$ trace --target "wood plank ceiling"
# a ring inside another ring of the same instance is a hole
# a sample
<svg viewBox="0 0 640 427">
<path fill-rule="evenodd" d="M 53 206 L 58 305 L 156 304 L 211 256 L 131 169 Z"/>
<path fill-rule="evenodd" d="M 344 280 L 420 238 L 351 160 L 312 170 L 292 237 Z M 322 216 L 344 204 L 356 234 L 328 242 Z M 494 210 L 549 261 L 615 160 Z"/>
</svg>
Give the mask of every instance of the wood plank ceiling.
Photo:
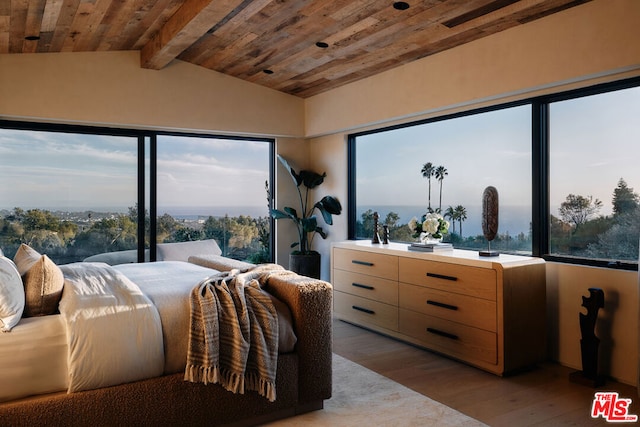
<svg viewBox="0 0 640 427">
<path fill-rule="evenodd" d="M 590 0 L 430 0 L 398 2 L 390 0 L 46 0 L 0 0 L 0 54 L 25 53 L 141 50 L 141 66 L 160 70 L 176 59 L 185 61 L 300 97 L 308 97 L 456 46 L 585 3 Z"/>
</svg>

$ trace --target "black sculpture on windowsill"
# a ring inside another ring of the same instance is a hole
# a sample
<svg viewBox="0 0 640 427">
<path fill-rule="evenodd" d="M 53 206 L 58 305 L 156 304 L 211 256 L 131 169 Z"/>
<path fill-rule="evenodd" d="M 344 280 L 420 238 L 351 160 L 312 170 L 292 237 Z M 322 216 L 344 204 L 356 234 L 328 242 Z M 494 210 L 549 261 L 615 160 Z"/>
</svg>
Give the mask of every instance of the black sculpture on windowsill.
<svg viewBox="0 0 640 427">
<path fill-rule="evenodd" d="M 582 337 L 580 343 L 581 347 L 582 365 L 583 370 L 574 372 L 569 375 L 571 381 L 594 387 L 598 387 L 604 385 L 605 381 L 604 377 L 598 374 L 598 349 L 600 341 L 595 334 L 595 328 L 599 309 L 604 307 L 604 293 L 602 289 L 596 288 L 589 288 L 589 297 L 582 297 L 582 306 L 587 309 L 587 314 L 579 313 L 581 336 Z"/>
<path fill-rule="evenodd" d="M 499 214 L 498 201 L 498 193 L 496 188 L 492 186 L 487 186 L 484 191 L 482 198 L 482 226 L 483 234 L 488 243 L 488 249 L 479 251 L 479 255 L 485 257 L 490 257 L 499 256 L 499 252 L 491 249 L 491 241 L 496 237 L 498 230 L 498 218 Z"/>
<path fill-rule="evenodd" d="M 379 232 L 379 216 L 377 211 L 373 213 L 373 231 L 372 244 L 378 244 L 380 243 Z"/>
</svg>

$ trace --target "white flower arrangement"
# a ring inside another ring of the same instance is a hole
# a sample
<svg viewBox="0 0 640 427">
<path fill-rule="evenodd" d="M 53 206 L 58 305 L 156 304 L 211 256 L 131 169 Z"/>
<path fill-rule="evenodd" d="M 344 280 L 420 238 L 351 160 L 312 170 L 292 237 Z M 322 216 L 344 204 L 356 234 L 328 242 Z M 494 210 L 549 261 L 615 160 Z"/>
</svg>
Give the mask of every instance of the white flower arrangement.
<svg viewBox="0 0 640 427">
<path fill-rule="evenodd" d="M 412 236 L 415 238 L 422 237 L 422 233 L 424 233 L 435 239 L 441 239 L 444 234 L 448 233 L 449 226 L 449 222 L 444 219 L 440 214 L 434 213 L 428 213 L 423 215 L 419 221 L 415 216 L 409 221 L 408 225 L 412 232 Z"/>
</svg>

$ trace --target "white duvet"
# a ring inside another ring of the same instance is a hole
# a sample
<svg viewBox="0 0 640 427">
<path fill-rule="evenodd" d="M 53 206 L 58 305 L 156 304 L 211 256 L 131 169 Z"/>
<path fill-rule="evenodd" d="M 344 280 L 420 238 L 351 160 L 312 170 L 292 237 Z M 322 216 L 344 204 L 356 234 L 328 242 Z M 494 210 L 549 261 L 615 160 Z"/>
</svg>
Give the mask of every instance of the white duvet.
<svg viewBox="0 0 640 427">
<path fill-rule="evenodd" d="M 140 264 L 124 264 L 111 267 L 106 264 L 85 262 L 60 266 L 65 276 L 65 285 L 60 306 L 61 314 L 21 319 L 11 332 L 0 334 L 0 403 L 32 395 L 66 390 L 72 392 L 109 386 L 184 371 L 186 362 L 190 313 L 189 296 L 194 286 L 218 271 L 185 262 L 164 261 Z M 294 351 L 295 341 L 290 314 L 282 302 L 274 301 L 279 309 L 279 349 L 283 352 Z"/>
<path fill-rule="evenodd" d="M 99 388 L 162 375 L 164 367 L 164 355 L 161 323 L 157 309 L 136 284 L 119 271 L 104 263 L 76 263 L 61 266 L 65 277 L 65 285 L 59 309 L 67 330 L 68 350 L 69 392 Z"/>
</svg>

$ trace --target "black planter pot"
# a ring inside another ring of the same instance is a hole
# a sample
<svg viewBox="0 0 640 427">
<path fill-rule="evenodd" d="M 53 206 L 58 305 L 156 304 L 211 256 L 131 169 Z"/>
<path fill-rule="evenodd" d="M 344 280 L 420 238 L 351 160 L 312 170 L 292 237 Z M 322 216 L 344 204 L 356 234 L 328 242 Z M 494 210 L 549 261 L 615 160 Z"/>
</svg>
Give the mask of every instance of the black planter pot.
<svg viewBox="0 0 640 427">
<path fill-rule="evenodd" d="M 321 254 L 316 252 L 306 254 L 290 254 L 289 265 L 290 270 L 295 272 L 301 275 L 313 278 L 320 279 Z"/>
</svg>

